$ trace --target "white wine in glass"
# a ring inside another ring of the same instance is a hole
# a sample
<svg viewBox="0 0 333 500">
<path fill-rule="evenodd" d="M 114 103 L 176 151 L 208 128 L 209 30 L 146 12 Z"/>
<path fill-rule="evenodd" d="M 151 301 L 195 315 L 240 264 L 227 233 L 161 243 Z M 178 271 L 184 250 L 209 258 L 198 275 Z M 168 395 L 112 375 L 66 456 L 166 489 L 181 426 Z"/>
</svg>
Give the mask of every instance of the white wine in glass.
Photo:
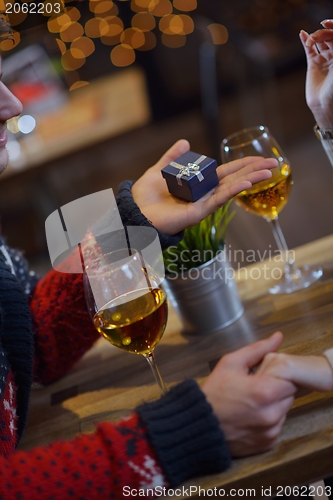
<svg viewBox="0 0 333 500">
<path fill-rule="evenodd" d="M 167 392 L 166 386 L 162 378 L 155 360 L 154 351 L 164 332 L 167 323 L 168 309 L 166 295 L 152 269 L 147 267 L 139 252 L 128 249 L 107 253 L 103 253 L 92 259 L 85 265 L 84 282 L 85 292 L 89 311 L 95 327 L 102 336 L 115 346 L 130 353 L 143 355 L 148 362 L 155 378 L 163 394 Z"/>
<path fill-rule="evenodd" d="M 221 149 L 222 161 L 227 162 L 248 156 L 255 156 L 272 157 L 278 159 L 278 166 L 271 170 L 273 176 L 269 179 L 258 183 L 251 188 L 240 193 L 236 198 L 237 204 L 243 207 L 246 211 L 262 217 L 270 223 L 278 248 L 285 257 L 284 277 L 269 289 L 270 293 L 276 294 L 283 293 L 291 293 L 309 286 L 322 276 L 322 269 L 317 266 L 307 266 L 297 267 L 289 250 L 278 220 L 278 215 L 287 203 L 292 185 L 292 174 L 290 164 L 276 140 L 266 126 L 255 126 L 237 132 L 229 136 L 222 141 Z"/>
</svg>

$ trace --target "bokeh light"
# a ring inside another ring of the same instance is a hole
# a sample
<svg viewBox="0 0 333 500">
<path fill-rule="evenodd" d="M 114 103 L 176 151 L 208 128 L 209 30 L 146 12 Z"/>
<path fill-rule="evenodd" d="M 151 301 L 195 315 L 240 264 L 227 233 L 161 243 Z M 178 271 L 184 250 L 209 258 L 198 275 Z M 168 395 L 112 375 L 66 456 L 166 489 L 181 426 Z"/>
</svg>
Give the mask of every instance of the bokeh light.
<svg viewBox="0 0 333 500">
<path fill-rule="evenodd" d="M 61 27 L 60 32 L 60 38 L 65 42 L 70 42 L 83 35 L 84 31 L 82 26 L 80 23 L 76 22 L 70 22 Z"/>
<path fill-rule="evenodd" d="M 80 4 L 76 7 L 69 5 L 72 0 L 43 0 L 44 8 L 48 17 L 47 26 L 49 32 L 57 35 L 56 40 L 61 56 L 60 62 L 65 71 L 70 71 L 71 75 L 85 63 L 87 57 L 95 51 L 95 44 L 93 39 L 99 38 L 104 45 L 113 46 L 110 55 L 111 62 L 115 65 L 120 67 L 130 65 L 135 61 L 136 55 L 135 51 L 147 51 L 152 49 L 157 45 L 156 30 L 157 24 L 162 34 L 162 44 L 173 48 L 182 47 L 186 42 L 186 36 L 194 31 L 194 20 L 188 15 L 181 13 L 193 11 L 197 8 L 197 0 L 117 0 L 127 2 L 132 12 L 131 20 L 126 19 L 126 27 L 119 15 L 119 3 L 114 0 L 85 0 L 89 8 L 90 15 L 81 20 Z M 225 43 L 226 35 L 211 24 L 211 32 L 215 43 Z M 3 41 L 0 45 L 1 50 L 10 50 L 20 42 L 20 36 L 17 32 L 14 36 L 15 42 Z M 71 80 L 70 89 L 78 88 L 80 77 Z M 11 20 L 13 25 L 23 22 L 26 14 Z M 62 5 L 61 13 L 54 14 L 56 4 L 60 1 Z M 5 3 L 14 4 L 15 0 L 0 0 L 0 4 Z M 46 4 L 53 5 L 53 9 L 46 9 Z M 35 0 L 26 0 L 27 4 Z M 178 14 L 173 11 L 178 10 Z"/>
<path fill-rule="evenodd" d="M 20 41 L 20 36 L 19 32 L 13 30 L 13 39 L 3 40 L 0 44 L 0 51 L 8 51 L 12 49 L 18 45 Z"/>
<path fill-rule="evenodd" d="M 227 28 L 223 25 L 221 24 L 213 23 L 208 26 L 208 28 L 212 36 L 213 42 L 214 44 L 219 45 L 225 44 L 228 40 L 228 32 Z"/>
<path fill-rule="evenodd" d="M 101 38 L 99 37 L 104 36 L 108 33 L 109 29 L 109 26 L 107 20 L 100 17 L 96 17 L 87 21 L 85 25 L 85 32 L 88 37 L 93 38 Z"/>
<path fill-rule="evenodd" d="M 111 11 L 114 10 L 116 14 L 118 13 L 118 9 L 116 5 L 114 4 L 112 0 L 106 0 L 92 1 L 90 0 L 89 4 L 89 8 L 91 12 L 98 16 L 102 15 Z"/>
<path fill-rule="evenodd" d="M 19 117 L 17 116 L 7 120 L 6 125 L 7 129 L 12 133 L 15 134 L 19 132 L 18 121 Z"/>
<path fill-rule="evenodd" d="M 162 17 L 159 23 L 159 27 L 162 32 L 169 35 L 176 34 L 188 34 L 192 33 L 194 29 L 194 25 L 193 21 L 190 16 L 184 15 L 178 15 L 173 14 Z"/>
<path fill-rule="evenodd" d="M 173 8 L 172 3 L 168 0 L 151 0 L 148 7 L 149 12 L 153 14 L 153 15 L 157 17 L 161 17 L 172 13 L 173 12 Z"/>
<path fill-rule="evenodd" d="M 70 48 L 72 52 L 73 57 L 78 58 L 87 57 L 91 55 L 94 51 L 95 49 L 95 45 L 93 41 L 89 38 L 83 36 L 76 39 L 71 43 L 71 47 Z"/>
<path fill-rule="evenodd" d="M 81 18 L 81 14 L 79 10 L 75 7 L 69 7 L 65 8 L 65 13 L 69 16 L 72 21 L 77 21 Z"/>
<path fill-rule="evenodd" d="M 71 17 L 66 13 L 59 16 L 55 16 L 50 18 L 47 23 L 48 30 L 52 33 L 59 33 L 62 27 L 67 24 L 71 23 L 72 21 Z"/>
<path fill-rule="evenodd" d="M 156 24 L 156 22 L 155 17 L 151 14 L 147 12 L 142 12 L 134 15 L 131 22 L 133 28 L 137 28 L 144 32 L 149 31 L 150 31 L 155 28 Z"/>
<path fill-rule="evenodd" d="M 145 41 L 143 45 L 137 48 L 137 50 L 144 51 L 148 51 L 152 49 L 156 46 L 157 42 L 156 37 L 154 33 L 149 31 L 149 32 L 142 33 L 144 34 Z"/>
<path fill-rule="evenodd" d="M 119 43 L 120 43 L 120 36 L 124 29 L 124 26 L 122 20 L 116 16 L 109 16 L 105 18 L 105 20 L 108 25 L 108 29 L 106 33 L 101 37 L 101 42 L 106 45 L 115 45 Z"/>
<path fill-rule="evenodd" d="M 56 42 L 58 46 L 61 53 L 62 54 L 64 54 L 66 52 L 67 48 L 65 43 L 61 40 L 57 38 L 56 37 Z"/>
<path fill-rule="evenodd" d="M 174 0 L 173 3 L 174 8 L 181 11 L 186 11 L 186 12 L 194 10 L 197 8 L 197 0 Z"/>
<path fill-rule="evenodd" d="M 128 66 L 132 64 L 135 60 L 135 52 L 131 46 L 121 44 L 116 46 L 112 49 L 112 50 L 110 54 L 111 61 L 115 66 L 122 67 Z"/>
<path fill-rule="evenodd" d="M 123 45 L 128 45 L 133 48 L 138 48 L 145 44 L 145 38 L 144 33 L 140 30 L 136 28 L 128 28 L 122 32 L 120 36 L 120 40 Z"/>
<path fill-rule="evenodd" d="M 70 91 L 80 88 L 84 86 L 89 85 L 89 82 L 85 81 L 84 81 L 78 80 L 80 81 L 76 81 L 74 84 L 73 83 L 69 89 Z"/>
<path fill-rule="evenodd" d="M 113 37 L 120 34 L 124 29 L 124 26 L 122 21 L 119 17 L 115 16 L 109 16 L 105 18 L 105 22 L 106 21 L 108 26 L 108 30 L 104 34 L 103 32 L 103 36 L 111 36 Z"/>
<path fill-rule="evenodd" d="M 72 50 L 67 50 L 61 57 L 61 63 L 63 67 L 66 71 L 72 71 L 77 69 L 83 66 L 85 62 L 85 58 L 81 58 L 79 59 L 74 57 L 71 51 Z"/>
<path fill-rule="evenodd" d="M 21 115 L 17 123 L 19 131 L 24 134 L 28 134 L 30 133 L 35 129 L 36 125 L 36 120 L 33 116 L 29 115 Z"/>
<path fill-rule="evenodd" d="M 148 12 L 149 4 L 153 1 L 151 0 L 131 0 L 131 10 L 138 13 L 141 12 Z"/>
<path fill-rule="evenodd" d="M 176 15 L 170 14 L 172 15 L 167 15 L 162 17 L 159 23 L 159 28 L 161 32 L 171 35 L 174 34 L 182 34 L 183 32 L 183 23 L 181 19 L 178 15 Z"/>
<path fill-rule="evenodd" d="M 192 33 L 194 30 L 194 24 L 193 20 L 190 16 L 182 14 L 179 15 L 183 23 L 183 31 L 185 35 Z"/>
</svg>

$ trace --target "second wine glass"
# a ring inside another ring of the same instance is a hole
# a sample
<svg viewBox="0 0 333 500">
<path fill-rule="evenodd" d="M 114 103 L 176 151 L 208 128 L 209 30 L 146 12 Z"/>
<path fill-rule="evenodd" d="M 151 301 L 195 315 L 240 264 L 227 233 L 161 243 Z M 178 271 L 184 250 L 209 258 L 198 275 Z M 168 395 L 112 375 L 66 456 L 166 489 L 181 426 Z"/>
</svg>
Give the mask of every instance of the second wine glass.
<svg viewBox="0 0 333 500">
<path fill-rule="evenodd" d="M 284 277 L 268 290 L 272 294 L 291 293 L 309 286 L 321 277 L 322 271 L 321 267 L 305 265 L 301 267 L 296 266 L 292 254 L 289 250 L 278 220 L 278 215 L 287 203 L 292 185 L 291 168 L 288 160 L 277 142 L 266 126 L 255 126 L 237 132 L 229 136 L 222 141 L 221 152 L 223 162 L 227 162 L 248 156 L 260 156 L 277 158 L 278 166 L 271 170 L 273 176 L 269 179 L 255 184 L 251 189 L 241 192 L 236 198 L 236 202 L 247 211 L 263 218 L 269 222 L 277 245 L 285 260 Z"/>
<path fill-rule="evenodd" d="M 107 253 L 102 253 L 85 264 L 84 282 L 85 292 L 89 311 L 95 327 L 102 336 L 115 346 L 130 353 L 143 355 L 151 367 L 154 376 L 163 394 L 168 391 L 162 378 L 154 357 L 154 350 L 163 335 L 166 326 L 168 311 L 166 295 L 153 271 L 144 261 L 139 252 L 127 248 Z"/>
</svg>

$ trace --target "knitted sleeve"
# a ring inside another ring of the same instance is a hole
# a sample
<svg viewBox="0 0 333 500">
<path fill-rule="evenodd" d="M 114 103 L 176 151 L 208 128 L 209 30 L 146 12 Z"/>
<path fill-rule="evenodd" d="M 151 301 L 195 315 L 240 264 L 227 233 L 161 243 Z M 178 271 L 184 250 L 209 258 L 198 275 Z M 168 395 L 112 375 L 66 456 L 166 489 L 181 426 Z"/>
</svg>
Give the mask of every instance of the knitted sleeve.
<svg viewBox="0 0 333 500">
<path fill-rule="evenodd" d="M 99 335 L 93 326 L 87 311 L 82 282 L 82 275 L 59 273 L 53 270 L 37 283 L 33 291 L 30 304 L 36 334 L 35 339 L 35 373 L 36 381 L 47 384 L 61 377 L 74 365 L 99 337 Z M 116 199 L 119 211 L 124 225 L 147 226 L 153 227 L 141 212 L 139 208 L 134 201 L 131 192 L 132 181 L 125 181 L 120 185 Z M 182 238 L 182 232 L 174 236 L 169 236 L 158 232 L 162 248 L 175 244 Z"/>
<path fill-rule="evenodd" d="M 159 462 L 170 485 L 175 486 L 192 477 L 220 472 L 226 469 L 232 464 L 225 439 L 210 405 L 194 380 L 188 380 L 170 390 L 163 398 L 151 403 L 142 405 L 137 410 L 147 430 L 149 440 L 158 457 Z"/>
<path fill-rule="evenodd" d="M 145 404 L 131 417 L 116 424 L 104 423 L 99 425 L 95 433 L 88 435 L 82 435 L 69 442 L 61 441 L 29 451 L 18 451 L 6 458 L 0 457 L 0 497 L 7 500 L 52 498 L 64 500 L 76 498 L 101 500 L 113 498 L 120 499 L 142 496 L 150 489 L 150 498 L 162 496 L 163 488 L 172 487 L 191 477 L 222 471 L 230 465 L 230 460 L 223 437 L 210 406 L 194 381 L 188 380 L 171 390 L 157 402 Z"/>
<path fill-rule="evenodd" d="M 30 306 L 35 334 L 35 365 L 34 369 L 35 381 L 45 384 L 50 383 L 64 375 L 82 356 L 94 343 L 99 338 L 99 334 L 94 327 L 87 309 L 83 286 L 83 275 L 63 273 L 52 270 L 37 283 L 30 300 Z M 67 264 L 70 265 L 70 257 Z"/>
<path fill-rule="evenodd" d="M 120 422 L 115 425 L 108 423 L 101 424 L 93 434 L 83 434 L 70 441 L 57 441 L 47 446 L 38 447 L 30 451 L 16 451 L 7 458 L 0 456 L 0 497 L 7 500 L 28 499 L 39 500 L 50 499 L 69 500 L 78 499 L 87 500 L 94 499 L 102 500 L 132 498 L 131 494 L 126 495 L 127 488 L 134 489 L 153 487 L 157 485 L 165 486 L 165 480 L 154 453 L 146 441 L 144 428 L 135 413 L 131 418 Z"/>
<path fill-rule="evenodd" d="M 125 181 L 120 184 L 116 198 L 117 203 L 120 215 L 124 226 L 143 226 L 154 227 L 150 221 L 143 215 L 133 198 L 131 191 L 134 181 Z M 164 249 L 170 246 L 177 245 L 183 237 L 183 231 L 171 236 L 158 231 L 158 233 L 162 249 Z"/>
</svg>

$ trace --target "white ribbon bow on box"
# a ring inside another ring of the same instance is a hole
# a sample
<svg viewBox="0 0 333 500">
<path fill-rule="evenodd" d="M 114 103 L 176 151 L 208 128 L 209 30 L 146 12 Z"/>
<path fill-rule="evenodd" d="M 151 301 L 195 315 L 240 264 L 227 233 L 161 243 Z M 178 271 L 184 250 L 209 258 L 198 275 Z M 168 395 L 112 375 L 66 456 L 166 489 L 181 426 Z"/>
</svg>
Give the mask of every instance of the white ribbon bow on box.
<svg viewBox="0 0 333 500">
<path fill-rule="evenodd" d="M 184 176 L 190 177 L 193 173 L 194 174 L 198 177 L 199 182 L 204 181 L 204 177 L 200 171 L 200 163 L 208 157 L 204 155 L 201 155 L 196 161 L 192 163 L 188 163 L 187 165 L 182 165 L 174 161 L 170 162 L 170 165 L 180 170 L 176 177 L 177 179 L 177 184 L 181 186 L 182 182 L 181 177 Z"/>
</svg>

